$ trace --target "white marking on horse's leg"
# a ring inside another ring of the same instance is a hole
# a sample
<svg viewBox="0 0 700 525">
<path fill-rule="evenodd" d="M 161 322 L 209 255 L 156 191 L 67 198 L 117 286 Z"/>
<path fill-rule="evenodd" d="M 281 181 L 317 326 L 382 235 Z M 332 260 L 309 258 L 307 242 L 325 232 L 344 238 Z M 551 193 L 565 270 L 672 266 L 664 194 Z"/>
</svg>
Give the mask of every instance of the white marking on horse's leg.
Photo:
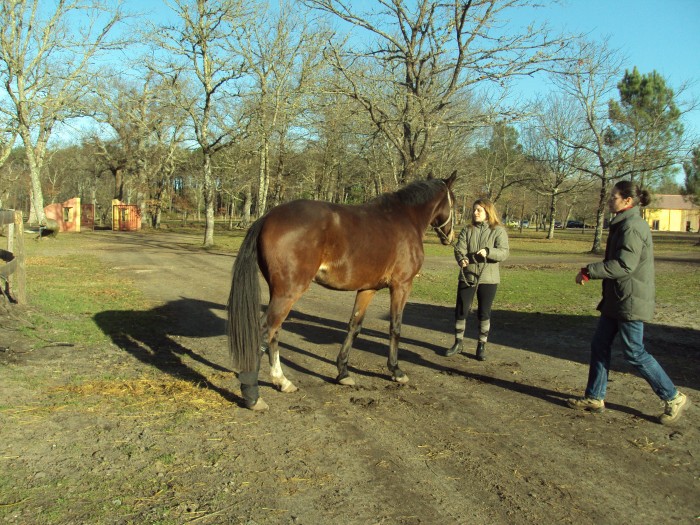
<svg viewBox="0 0 700 525">
<path fill-rule="evenodd" d="M 343 378 L 339 380 L 339 384 L 346 386 L 355 386 L 355 382 L 353 378 L 348 376 Z"/>
<path fill-rule="evenodd" d="M 404 374 L 402 377 L 392 376 L 392 380 L 396 382 L 401 384 L 405 384 L 409 382 L 409 378 L 408 375 Z"/>
<path fill-rule="evenodd" d="M 271 363 L 270 372 L 272 382 L 281 392 L 288 393 L 294 392 L 298 390 L 296 386 L 284 376 L 279 357 L 279 353 L 275 354 L 273 359 L 272 353 L 270 359 Z"/>
</svg>

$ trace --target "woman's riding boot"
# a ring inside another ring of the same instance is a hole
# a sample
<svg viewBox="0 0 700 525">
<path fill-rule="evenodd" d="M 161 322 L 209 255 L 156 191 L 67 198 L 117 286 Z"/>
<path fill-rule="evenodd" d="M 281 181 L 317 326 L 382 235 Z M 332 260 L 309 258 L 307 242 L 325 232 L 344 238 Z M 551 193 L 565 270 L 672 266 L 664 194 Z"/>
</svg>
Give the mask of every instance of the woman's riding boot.
<svg viewBox="0 0 700 525">
<path fill-rule="evenodd" d="M 480 361 L 484 361 L 486 359 L 485 356 L 485 342 L 484 342 L 479 341 L 477 346 L 476 353 L 476 359 Z"/>
<path fill-rule="evenodd" d="M 453 345 L 453 346 L 446 350 L 445 354 L 446 358 L 462 352 L 463 344 L 463 340 L 461 339 L 456 339 L 454 344 Z"/>
</svg>

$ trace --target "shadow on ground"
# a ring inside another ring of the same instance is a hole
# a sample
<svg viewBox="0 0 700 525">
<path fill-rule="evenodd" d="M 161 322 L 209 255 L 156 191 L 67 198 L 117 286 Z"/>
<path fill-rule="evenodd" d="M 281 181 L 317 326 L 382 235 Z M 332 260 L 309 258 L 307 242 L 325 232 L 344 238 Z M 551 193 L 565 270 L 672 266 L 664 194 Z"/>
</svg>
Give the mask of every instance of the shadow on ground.
<svg viewBox="0 0 700 525">
<path fill-rule="evenodd" d="M 211 388 L 228 400 L 242 406 L 243 400 L 228 390 L 210 384 L 205 376 L 183 361 L 186 357 L 214 371 L 231 372 L 228 368 L 210 360 L 182 344 L 178 339 L 221 337 L 227 334 L 222 304 L 183 298 L 148 311 L 106 311 L 95 315 L 95 321 L 117 346 L 139 360 L 172 376 Z M 597 321 L 597 317 L 518 312 L 495 310 L 492 316 L 493 328 L 489 343 L 583 364 L 588 362 L 588 345 Z M 420 338 L 408 337 L 404 329 L 399 360 L 441 372 L 455 374 L 563 405 L 568 395 L 527 384 L 455 369 L 451 360 L 433 359 L 442 355 L 446 347 L 438 341 L 450 341 L 452 308 L 427 304 L 409 303 L 404 312 L 403 326 L 419 328 Z M 335 371 L 335 357 L 346 334 L 347 322 L 293 310 L 284 324 L 280 342 L 282 364 L 298 372 L 334 382 L 328 371 Z M 700 331 L 649 324 L 645 326 L 648 349 L 660 362 L 678 386 L 696 388 L 700 385 Z M 364 352 L 382 357 L 388 357 L 388 316 L 384 316 L 386 330 L 364 328 L 355 343 L 353 353 Z M 630 368 L 619 355 L 614 355 L 612 371 L 631 372 Z M 386 374 L 354 368 L 351 352 L 350 367 L 352 373 L 362 376 L 384 377 Z M 476 338 L 475 324 L 470 316 L 466 338 Z M 333 348 L 321 356 L 308 349 L 314 345 Z M 309 367 L 310 361 L 323 365 Z M 295 359 L 295 354 L 309 359 Z M 632 410 L 620 406 L 621 411 Z"/>
<path fill-rule="evenodd" d="M 203 338 L 219 336 L 226 332 L 224 320 L 214 312 L 225 309 L 221 304 L 184 298 L 147 311 L 122 310 L 100 312 L 94 316 L 94 320 L 103 332 L 110 337 L 113 343 L 140 361 L 174 377 L 204 386 L 216 392 L 229 401 L 244 407 L 244 400 L 230 391 L 211 384 L 205 376 L 184 362 L 183 358 L 190 358 L 199 364 L 219 372 L 230 372 L 229 369 L 208 359 L 182 344 L 177 338 Z"/>
</svg>

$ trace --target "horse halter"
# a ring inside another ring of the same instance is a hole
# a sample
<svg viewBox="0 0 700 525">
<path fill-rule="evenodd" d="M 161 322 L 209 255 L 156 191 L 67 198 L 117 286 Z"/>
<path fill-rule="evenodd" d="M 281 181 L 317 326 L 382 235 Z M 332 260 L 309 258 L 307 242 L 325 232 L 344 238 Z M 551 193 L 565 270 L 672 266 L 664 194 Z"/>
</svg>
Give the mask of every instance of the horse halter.
<svg viewBox="0 0 700 525">
<path fill-rule="evenodd" d="M 433 228 L 438 235 L 440 237 L 446 241 L 446 243 L 451 245 L 454 243 L 450 241 L 450 237 L 441 230 L 450 223 L 452 226 L 450 231 L 450 235 L 453 235 L 454 225 L 454 220 L 453 205 L 449 187 L 443 182 L 446 187 L 449 210 L 448 218 L 442 224 L 437 226 L 433 226 Z"/>
</svg>

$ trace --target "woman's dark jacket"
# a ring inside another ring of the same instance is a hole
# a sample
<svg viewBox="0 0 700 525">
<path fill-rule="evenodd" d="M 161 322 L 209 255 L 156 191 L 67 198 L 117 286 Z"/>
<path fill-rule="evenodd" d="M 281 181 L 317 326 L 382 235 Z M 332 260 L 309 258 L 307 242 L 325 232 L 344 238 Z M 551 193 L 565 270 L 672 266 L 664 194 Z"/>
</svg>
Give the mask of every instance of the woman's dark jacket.
<svg viewBox="0 0 700 525">
<path fill-rule="evenodd" d="M 603 279 L 602 288 L 602 299 L 598 307 L 602 314 L 622 321 L 648 321 L 653 317 L 655 302 L 655 293 L 653 247 L 651 232 L 647 222 L 642 218 L 638 207 L 634 207 L 617 214 L 610 223 L 604 261 L 590 264 L 587 267 L 590 279 Z"/>
</svg>

